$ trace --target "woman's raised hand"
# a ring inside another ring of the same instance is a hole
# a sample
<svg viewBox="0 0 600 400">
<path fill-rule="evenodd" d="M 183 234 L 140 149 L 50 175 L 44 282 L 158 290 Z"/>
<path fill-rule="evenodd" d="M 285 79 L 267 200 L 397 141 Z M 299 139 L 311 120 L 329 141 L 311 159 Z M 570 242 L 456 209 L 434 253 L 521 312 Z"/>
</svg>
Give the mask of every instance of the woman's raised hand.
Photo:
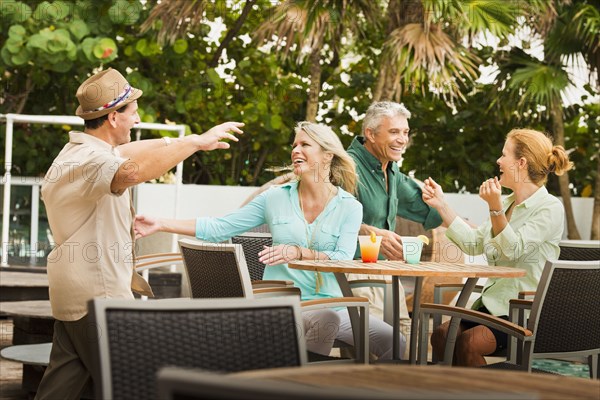
<svg viewBox="0 0 600 400">
<path fill-rule="evenodd" d="M 483 200 L 487 202 L 490 210 L 498 210 L 502 209 L 501 186 L 497 177 L 496 177 L 485 180 L 481 185 L 479 191 L 479 195 Z"/>
<path fill-rule="evenodd" d="M 439 210 L 445 203 L 443 190 L 440 185 L 435 182 L 431 177 L 424 180 L 424 186 L 422 190 L 422 197 L 424 202 L 430 206 L 434 208 Z"/>
</svg>

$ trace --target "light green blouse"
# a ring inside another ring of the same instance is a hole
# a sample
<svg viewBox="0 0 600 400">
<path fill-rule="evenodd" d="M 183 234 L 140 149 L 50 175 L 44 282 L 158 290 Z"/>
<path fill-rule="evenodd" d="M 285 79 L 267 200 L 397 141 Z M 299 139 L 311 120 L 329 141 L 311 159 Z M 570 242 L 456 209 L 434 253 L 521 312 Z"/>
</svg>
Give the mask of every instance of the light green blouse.
<svg viewBox="0 0 600 400">
<path fill-rule="evenodd" d="M 467 223 L 457 216 L 446 232 L 447 237 L 469 255 L 484 255 L 489 265 L 515 267 L 527 270 L 527 276 L 519 278 L 489 278 L 484 288 L 481 298 L 475 302 L 472 309 L 477 309 L 482 302 L 492 315 L 500 316 L 509 314 L 509 300 L 517 297 L 519 291 L 536 291 L 546 261 L 558 259 L 560 249 L 559 245 L 564 229 L 564 209 L 562 203 L 548 192 L 543 185 L 524 202 L 514 207 L 510 222 L 501 233 L 493 238 L 491 221 L 489 220 L 476 229 L 469 227 Z M 516 198 L 512 192 L 503 202 L 503 209 L 506 211 Z"/>
</svg>

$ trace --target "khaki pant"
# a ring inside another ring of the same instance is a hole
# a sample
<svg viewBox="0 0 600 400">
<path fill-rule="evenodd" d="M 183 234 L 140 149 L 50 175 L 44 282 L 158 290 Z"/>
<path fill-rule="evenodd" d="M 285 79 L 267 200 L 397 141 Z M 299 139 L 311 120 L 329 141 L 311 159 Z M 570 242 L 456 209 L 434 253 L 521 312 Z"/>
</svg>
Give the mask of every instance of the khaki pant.
<svg viewBox="0 0 600 400">
<path fill-rule="evenodd" d="M 384 302 L 384 290 L 381 288 L 365 287 L 367 288 L 356 288 L 351 290 L 355 296 L 367 298 L 369 301 L 369 314 L 384 320 L 384 312 L 383 308 Z M 406 337 L 407 343 L 410 343 L 410 330 L 411 319 L 410 319 L 406 302 L 406 296 L 402 284 L 399 284 L 400 325 L 401 333 Z M 367 279 L 382 280 L 382 275 L 359 274 L 346 274 L 347 281 Z M 408 359 L 408 346 L 406 346 L 406 350 L 402 358 L 404 359 Z M 387 321 L 391 326 L 391 321 Z"/>
<path fill-rule="evenodd" d="M 56 321 L 54 325 L 54 333 L 49 365 L 40 383 L 35 399 L 44 400 L 44 399 L 57 400 L 79 399 L 90 383 L 100 384 L 99 379 L 99 365 L 97 345 L 97 330 L 94 324 L 90 322 L 89 317 L 85 317 L 77 321 Z M 96 377 L 97 381 L 93 382 Z"/>
</svg>

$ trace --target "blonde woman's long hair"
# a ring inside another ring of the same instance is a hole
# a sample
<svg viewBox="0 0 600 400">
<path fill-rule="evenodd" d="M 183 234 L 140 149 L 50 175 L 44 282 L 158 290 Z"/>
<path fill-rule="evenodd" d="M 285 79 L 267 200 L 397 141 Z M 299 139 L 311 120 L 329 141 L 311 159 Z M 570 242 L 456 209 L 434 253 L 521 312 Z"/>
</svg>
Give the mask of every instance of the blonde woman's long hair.
<svg viewBox="0 0 600 400">
<path fill-rule="evenodd" d="M 318 143 L 325 152 L 333 153 L 333 157 L 331 162 L 329 176 L 330 181 L 333 185 L 342 187 L 346 191 L 352 194 L 356 194 L 357 179 L 355 162 L 345 150 L 339 138 L 331 128 L 326 125 L 303 121 L 296 124 L 295 131 L 296 135 L 300 131 L 304 132 L 313 140 Z"/>
</svg>

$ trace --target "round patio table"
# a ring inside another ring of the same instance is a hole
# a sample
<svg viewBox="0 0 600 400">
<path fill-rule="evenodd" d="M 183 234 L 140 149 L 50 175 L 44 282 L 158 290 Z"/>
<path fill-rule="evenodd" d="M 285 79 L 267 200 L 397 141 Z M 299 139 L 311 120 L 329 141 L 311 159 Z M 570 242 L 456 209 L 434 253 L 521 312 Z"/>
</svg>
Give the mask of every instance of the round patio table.
<svg viewBox="0 0 600 400">
<path fill-rule="evenodd" d="M 334 273 L 344 296 L 349 297 L 353 296 L 346 277 L 346 273 L 366 274 L 391 276 L 393 297 L 393 360 L 400 360 L 399 337 L 400 333 L 399 318 L 399 277 L 404 276 L 416 277 L 413 301 L 413 317 L 411 323 L 411 333 L 409 353 L 409 360 L 411 364 L 416 364 L 417 342 L 421 291 L 424 277 L 433 276 L 456 277 L 467 278 L 456 304 L 457 308 L 465 306 L 479 278 L 489 278 L 494 277 L 513 278 L 525 276 L 527 271 L 518 268 L 446 262 L 421 262 L 417 264 L 409 264 L 404 261 L 379 261 L 375 263 L 364 263 L 360 260 L 305 260 L 290 262 L 289 268 Z M 358 340 L 354 327 L 358 325 L 358 314 L 356 310 L 348 309 L 355 334 L 355 341 Z M 458 329 L 458 320 L 453 320 L 448 337 L 452 337 L 452 330 Z M 449 359 L 454 347 L 447 344 L 445 359 Z"/>
</svg>

